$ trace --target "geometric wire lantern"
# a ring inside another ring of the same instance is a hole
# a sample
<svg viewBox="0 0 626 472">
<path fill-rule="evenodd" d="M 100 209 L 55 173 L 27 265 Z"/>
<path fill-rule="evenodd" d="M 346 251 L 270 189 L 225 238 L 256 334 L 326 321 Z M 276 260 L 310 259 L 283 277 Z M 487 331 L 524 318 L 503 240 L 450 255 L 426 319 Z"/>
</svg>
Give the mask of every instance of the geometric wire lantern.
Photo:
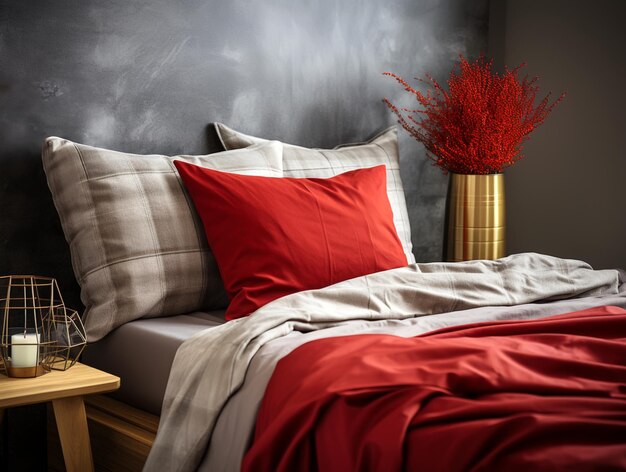
<svg viewBox="0 0 626 472">
<path fill-rule="evenodd" d="M 54 309 L 48 321 L 49 325 L 50 338 L 53 342 L 50 347 L 54 351 L 50 362 L 50 368 L 56 370 L 66 370 L 74 365 L 86 346 L 86 337 L 85 330 L 80 317 L 76 311 L 63 306 L 63 309 L 58 308 Z"/>
<path fill-rule="evenodd" d="M 0 339 L 0 371 L 11 377 L 35 377 L 51 370 L 65 370 L 73 365 L 86 345 L 85 329 L 76 311 L 66 308 L 55 279 L 47 277 L 15 275 L 0 277 L 0 320 L 2 324 Z"/>
</svg>

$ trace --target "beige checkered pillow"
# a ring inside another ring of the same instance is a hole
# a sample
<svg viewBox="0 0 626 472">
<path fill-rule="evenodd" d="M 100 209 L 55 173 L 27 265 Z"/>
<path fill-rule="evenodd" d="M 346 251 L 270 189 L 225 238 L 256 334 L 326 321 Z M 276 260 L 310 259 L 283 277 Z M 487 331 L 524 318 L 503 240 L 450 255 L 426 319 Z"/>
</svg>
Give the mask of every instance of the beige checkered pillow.
<svg viewBox="0 0 626 472">
<path fill-rule="evenodd" d="M 77 144 L 61 138 L 46 138 L 43 149 L 43 162 L 48 182 L 71 252 L 74 271 L 81 288 L 81 298 L 86 307 L 84 318 L 89 340 L 96 341 L 118 326 L 137 318 L 176 315 L 202 309 L 214 309 L 226 306 L 228 302 L 214 259 L 207 245 L 202 225 L 172 163 L 176 159 L 210 168 L 233 173 L 277 177 L 282 177 L 282 144 L 277 142 L 265 143 L 244 149 L 201 156 L 134 155 Z"/>
<path fill-rule="evenodd" d="M 347 171 L 367 167 L 371 167 L 383 164 L 387 166 L 387 193 L 393 212 L 395 226 L 409 264 L 416 263 L 412 250 L 411 233 L 406 204 L 399 168 L 399 158 L 396 126 L 384 131 L 367 142 L 340 146 L 333 149 L 313 149 L 287 144 L 283 144 L 283 173 L 285 177 L 328 178 Z M 229 150 L 244 148 L 251 145 L 267 142 L 267 140 L 247 135 L 234 130 L 220 123 L 213 123 L 224 148 Z"/>
</svg>

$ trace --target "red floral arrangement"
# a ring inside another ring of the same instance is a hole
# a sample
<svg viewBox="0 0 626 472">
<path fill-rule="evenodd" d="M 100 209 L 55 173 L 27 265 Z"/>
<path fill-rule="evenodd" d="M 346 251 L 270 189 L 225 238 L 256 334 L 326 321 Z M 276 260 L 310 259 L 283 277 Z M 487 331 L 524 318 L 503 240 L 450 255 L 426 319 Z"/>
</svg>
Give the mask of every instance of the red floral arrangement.
<svg viewBox="0 0 626 472">
<path fill-rule="evenodd" d="M 430 75 L 418 80 L 432 87 L 425 95 L 412 87 L 402 78 L 388 71 L 384 74 L 394 78 L 414 97 L 423 109 L 415 110 L 404 108 L 400 110 L 385 97 L 384 102 L 397 116 L 402 127 L 426 147 L 428 157 L 446 173 L 450 172 L 462 174 L 486 174 L 499 173 L 522 158 L 522 145 L 532 131 L 541 124 L 558 103 L 565 97 L 564 93 L 550 105 L 550 93 L 535 106 L 535 100 L 540 88 L 536 84 L 537 78 L 519 80 L 518 73 L 525 63 L 512 70 L 506 70 L 502 75 L 492 72 L 492 61 L 482 56 L 471 64 L 461 55 L 458 72 L 453 70 L 448 81 L 448 92 Z"/>
</svg>

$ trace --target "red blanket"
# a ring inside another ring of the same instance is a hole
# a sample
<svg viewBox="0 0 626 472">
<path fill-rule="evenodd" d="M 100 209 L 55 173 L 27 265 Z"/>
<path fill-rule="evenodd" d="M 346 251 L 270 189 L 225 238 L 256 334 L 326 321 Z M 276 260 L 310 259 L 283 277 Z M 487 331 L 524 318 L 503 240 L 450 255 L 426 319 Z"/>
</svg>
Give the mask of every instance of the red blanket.
<svg viewBox="0 0 626 472">
<path fill-rule="evenodd" d="M 258 417 L 254 442 L 242 465 L 243 471 L 396 471 L 405 470 L 444 471 L 489 470 L 524 471 L 551 470 L 626 470 L 626 309 L 603 307 L 538 320 L 484 323 L 454 327 L 411 338 L 382 335 L 357 335 L 323 339 L 304 344 L 280 361 L 268 385 Z"/>
</svg>

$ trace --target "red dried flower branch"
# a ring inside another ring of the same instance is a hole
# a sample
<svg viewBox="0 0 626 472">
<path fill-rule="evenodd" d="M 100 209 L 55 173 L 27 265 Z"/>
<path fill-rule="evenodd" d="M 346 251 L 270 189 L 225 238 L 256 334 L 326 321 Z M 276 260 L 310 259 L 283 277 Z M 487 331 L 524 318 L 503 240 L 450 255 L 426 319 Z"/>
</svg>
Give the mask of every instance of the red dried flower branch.
<svg viewBox="0 0 626 472">
<path fill-rule="evenodd" d="M 419 80 L 431 87 L 425 94 L 413 88 L 401 77 L 389 72 L 383 74 L 393 77 L 415 98 L 422 109 L 413 110 L 405 108 L 399 109 L 385 97 L 384 102 L 398 118 L 402 127 L 426 147 L 428 157 L 445 172 L 465 174 L 485 174 L 498 173 L 522 158 L 522 145 L 532 131 L 541 124 L 566 94 L 561 95 L 552 104 L 548 93 L 535 107 L 535 102 L 539 89 L 536 78 L 519 80 L 518 73 L 525 63 L 500 75 L 492 71 L 492 61 L 482 56 L 471 64 L 461 55 L 458 72 L 453 70 L 448 81 L 448 92 L 430 74 Z"/>
</svg>

